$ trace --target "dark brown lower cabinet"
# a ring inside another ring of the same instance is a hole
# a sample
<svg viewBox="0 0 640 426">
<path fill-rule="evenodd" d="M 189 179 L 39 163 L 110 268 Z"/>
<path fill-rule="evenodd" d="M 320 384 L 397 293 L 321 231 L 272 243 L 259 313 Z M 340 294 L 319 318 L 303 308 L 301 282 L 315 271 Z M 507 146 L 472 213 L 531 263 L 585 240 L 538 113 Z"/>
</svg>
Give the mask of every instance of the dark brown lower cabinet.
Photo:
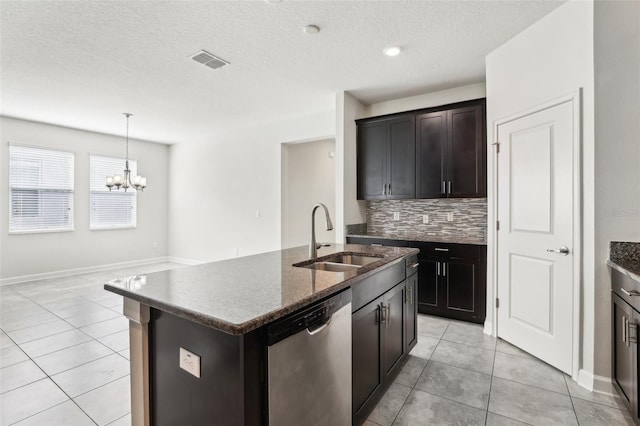
<svg viewBox="0 0 640 426">
<path fill-rule="evenodd" d="M 408 352 L 417 343 L 417 331 L 416 327 L 417 315 L 415 300 L 416 285 L 418 273 L 401 282 L 381 296 L 362 307 L 352 315 L 352 336 L 353 346 L 352 351 L 353 397 L 353 424 L 361 425 L 379 400 L 387 386 L 391 384 L 401 367 Z"/>
<path fill-rule="evenodd" d="M 383 345 L 380 323 L 382 304 L 382 296 L 365 306 L 352 315 L 352 339 L 353 343 L 352 354 L 352 401 L 354 413 L 354 420 L 372 408 L 371 401 L 381 389 L 383 385 L 382 363 Z"/>
<path fill-rule="evenodd" d="M 418 277 L 418 273 L 414 273 L 406 278 L 405 303 L 405 325 L 404 329 L 405 333 L 405 340 L 407 348 L 405 352 L 408 354 L 417 342 L 417 315 Z"/>
<path fill-rule="evenodd" d="M 637 384 L 636 375 L 636 368 L 637 349 L 635 337 L 632 339 L 629 332 L 630 328 L 629 324 L 635 325 L 637 315 L 631 307 L 619 297 L 613 293 L 612 297 L 613 355 L 613 379 L 618 389 L 620 395 L 630 409 L 637 405 L 635 395 L 637 395 L 636 388 Z"/>
<path fill-rule="evenodd" d="M 485 319 L 486 305 L 486 246 L 482 245 L 424 242 L 400 240 L 347 237 L 347 243 L 356 244 L 375 244 L 391 246 L 406 246 L 421 249 L 418 257 L 419 261 L 418 288 L 417 292 L 418 312 L 428 314 L 441 316 L 478 323 L 483 323 Z"/>
<path fill-rule="evenodd" d="M 486 303 L 486 246 L 457 244 L 427 243 L 418 243 L 418 247 L 421 251 L 419 255 L 419 274 L 420 278 L 418 290 L 418 312 L 436 315 L 479 323 L 483 323 L 485 319 Z"/>
<path fill-rule="evenodd" d="M 640 412 L 639 381 L 640 367 L 638 355 L 638 328 L 640 321 L 640 282 L 621 272 L 612 268 L 611 273 L 612 297 L 612 382 L 626 405 L 636 425 L 640 425 Z"/>
</svg>

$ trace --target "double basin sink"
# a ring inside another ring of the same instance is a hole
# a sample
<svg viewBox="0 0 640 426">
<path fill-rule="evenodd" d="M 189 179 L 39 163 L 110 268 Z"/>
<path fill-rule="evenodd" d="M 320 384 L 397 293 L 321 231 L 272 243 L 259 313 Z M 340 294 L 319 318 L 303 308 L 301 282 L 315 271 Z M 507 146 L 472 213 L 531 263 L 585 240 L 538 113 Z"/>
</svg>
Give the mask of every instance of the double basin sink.
<svg viewBox="0 0 640 426">
<path fill-rule="evenodd" d="M 385 257 L 381 255 L 378 256 L 358 253 L 340 252 L 318 259 L 313 259 L 295 264 L 292 266 L 316 270 L 335 272 L 346 272 L 358 269 L 380 260 Z"/>
</svg>

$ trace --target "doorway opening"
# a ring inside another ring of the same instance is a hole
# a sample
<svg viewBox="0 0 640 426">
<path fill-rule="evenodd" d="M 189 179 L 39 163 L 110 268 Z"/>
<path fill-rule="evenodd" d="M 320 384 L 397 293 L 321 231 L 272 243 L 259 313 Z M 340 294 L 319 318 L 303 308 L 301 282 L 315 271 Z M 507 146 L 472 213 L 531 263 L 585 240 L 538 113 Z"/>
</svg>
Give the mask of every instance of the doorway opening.
<svg viewBox="0 0 640 426">
<path fill-rule="evenodd" d="M 281 148 L 281 244 L 283 249 L 309 244 L 312 208 L 315 204 L 322 203 L 326 205 L 329 211 L 331 218 L 335 220 L 335 199 L 336 195 L 335 182 L 335 139 L 324 139 L 320 140 L 300 143 L 282 143 Z M 335 242 L 335 230 L 326 231 L 324 226 L 316 226 L 317 242 Z"/>
</svg>

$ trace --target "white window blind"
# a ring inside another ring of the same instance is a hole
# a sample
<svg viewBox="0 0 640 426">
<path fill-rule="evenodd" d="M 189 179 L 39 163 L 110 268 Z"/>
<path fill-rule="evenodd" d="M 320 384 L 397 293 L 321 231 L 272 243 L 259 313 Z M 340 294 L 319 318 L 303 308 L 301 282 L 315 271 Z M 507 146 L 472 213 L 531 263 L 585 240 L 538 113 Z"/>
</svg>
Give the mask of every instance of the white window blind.
<svg viewBox="0 0 640 426">
<path fill-rule="evenodd" d="M 106 177 L 117 174 L 122 175 L 125 168 L 125 159 L 119 158 L 91 155 L 90 160 L 90 230 L 130 228 L 136 227 L 136 219 L 137 197 L 135 189 L 129 188 L 125 193 L 124 189 L 110 191 L 106 186 Z M 129 166 L 132 176 L 136 176 L 137 164 L 136 160 L 129 160 Z"/>
<path fill-rule="evenodd" d="M 9 233 L 47 232 L 66 231 L 73 230 L 74 172 L 74 154 L 70 152 L 14 145 L 9 145 L 9 178 L 10 198 Z"/>
</svg>

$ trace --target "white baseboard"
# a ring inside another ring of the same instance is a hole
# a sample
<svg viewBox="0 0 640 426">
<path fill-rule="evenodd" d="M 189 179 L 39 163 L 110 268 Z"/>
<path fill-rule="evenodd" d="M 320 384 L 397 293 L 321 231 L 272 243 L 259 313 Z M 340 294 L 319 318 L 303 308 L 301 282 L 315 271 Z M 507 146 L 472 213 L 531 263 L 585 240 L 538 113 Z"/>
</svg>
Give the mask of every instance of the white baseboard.
<svg viewBox="0 0 640 426">
<path fill-rule="evenodd" d="M 594 387 L 594 377 L 593 373 L 583 369 L 580 369 L 578 373 L 577 381 L 578 385 L 590 391 L 593 391 Z"/>
<path fill-rule="evenodd" d="M 184 259 L 185 263 L 181 261 L 182 259 L 163 256 L 164 257 L 149 258 L 145 259 L 93 266 L 56 271 L 5 278 L 0 279 L 0 286 L 19 283 L 29 281 L 61 277 L 86 273 L 90 273 L 143 265 L 170 261 L 171 262 L 188 264 L 189 265 L 198 263 L 187 263 L 188 259 Z"/>
<path fill-rule="evenodd" d="M 167 256 L 167 261 L 171 262 L 184 264 L 187 265 L 198 265 L 202 264 L 207 263 L 206 261 L 184 258 L 169 256 L 168 258 Z"/>
<path fill-rule="evenodd" d="M 492 322 L 486 321 L 485 321 L 483 330 L 485 335 L 486 334 L 495 337 L 494 332 L 493 326 Z"/>
<path fill-rule="evenodd" d="M 586 370 L 582 369 L 579 370 L 577 383 L 582 387 L 590 391 L 611 396 L 616 394 L 615 390 L 613 387 L 610 377 L 596 375 Z"/>
</svg>

